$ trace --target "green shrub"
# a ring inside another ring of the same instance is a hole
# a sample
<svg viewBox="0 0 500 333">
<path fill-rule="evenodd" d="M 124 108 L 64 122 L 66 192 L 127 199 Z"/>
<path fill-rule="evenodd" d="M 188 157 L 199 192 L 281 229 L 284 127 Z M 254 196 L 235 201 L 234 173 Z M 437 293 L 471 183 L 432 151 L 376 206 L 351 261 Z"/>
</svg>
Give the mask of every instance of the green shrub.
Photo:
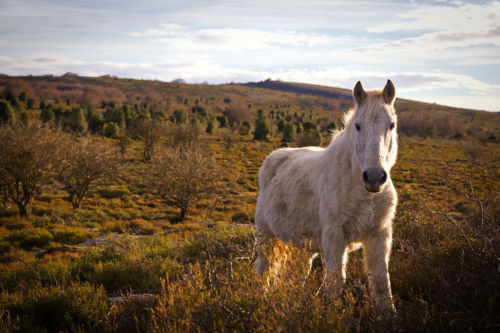
<svg viewBox="0 0 500 333">
<path fill-rule="evenodd" d="M 93 234 L 89 231 L 85 229 L 77 227 L 67 227 L 63 229 L 56 229 L 52 230 L 54 237 L 54 241 L 64 244 L 78 244 L 83 242 L 91 238 L 92 238 Z"/>
<path fill-rule="evenodd" d="M 314 146 L 318 146 L 321 145 L 322 139 L 320 134 L 318 130 L 316 129 L 307 129 L 309 130 L 304 130 L 297 138 L 297 145 L 300 147 Z"/>
<path fill-rule="evenodd" d="M 47 246 L 53 239 L 53 235 L 48 231 L 43 229 L 35 228 L 30 228 L 17 231 L 7 237 L 7 240 L 17 243 L 20 248 L 27 250 L 34 248 L 42 248 Z"/>
<path fill-rule="evenodd" d="M 131 194 L 129 190 L 126 188 L 104 188 L 97 190 L 98 194 L 103 198 L 109 199 L 120 198 L 127 196 Z"/>
<path fill-rule="evenodd" d="M 60 331 L 95 331 L 102 327 L 110 306 L 106 303 L 106 295 L 102 287 L 94 287 L 87 283 L 73 283 L 66 287 L 58 286 L 46 288 L 40 287 L 31 287 L 24 290 L 11 293 L 3 291 L 0 295 L 0 315 L 4 314 L 2 320 L 6 321 L 6 312 L 12 318 L 19 318 L 19 322 L 11 324 L 13 330 L 18 325 L 20 331 L 24 332 L 47 331 L 53 332 Z"/>
<path fill-rule="evenodd" d="M 258 118 L 255 123 L 254 138 L 254 140 L 258 140 L 263 141 L 268 139 L 268 135 L 270 134 L 270 125 L 269 121 L 265 118 Z"/>
<path fill-rule="evenodd" d="M 12 231 L 26 229 L 31 227 L 31 224 L 29 220 L 25 218 L 16 217 L 12 217 L 3 221 L 2 220 L 2 224 L 8 229 Z"/>
</svg>

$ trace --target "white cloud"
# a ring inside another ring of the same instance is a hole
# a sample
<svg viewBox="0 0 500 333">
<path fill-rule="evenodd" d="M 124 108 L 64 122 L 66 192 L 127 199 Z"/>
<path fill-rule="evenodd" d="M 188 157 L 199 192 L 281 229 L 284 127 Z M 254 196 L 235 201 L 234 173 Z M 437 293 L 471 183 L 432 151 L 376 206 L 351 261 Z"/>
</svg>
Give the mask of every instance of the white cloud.
<svg viewBox="0 0 500 333">
<path fill-rule="evenodd" d="M 454 6 L 439 6 L 421 5 L 410 11 L 397 14 L 393 19 L 389 19 L 387 23 L 380 25 L 367 27 L 367 31 L 381 33 L 385 32 L 406 30 L 443 31 L 475 32 L 489 29 L 500 24 L 500 2 L 491 2 L 483 5 L 475 4 L 465 4 L 461 2 L 457 2 Z"/>
<path fill-rule="evenodd" d="M 326 34 L 308 33 L 284 30 L 275 30 L 271 31 L 256 29 L 223 28 L 219 29 L 203 29 L 195 30 L 186 28 L 176 24 L 163 24 L 161 29 L 149 29 L 143 32 L 135 32 L 130 35 L 134 37 L 155 37 L 152 41 L 160 44 L 169 50 L 208 51 L 219 51 L 263 50 L 282 47 L 290 47 L 294 48 L 305 47 L 333 46 L 342 44 L 350 37 L 332 37 Z"/>
</svg>

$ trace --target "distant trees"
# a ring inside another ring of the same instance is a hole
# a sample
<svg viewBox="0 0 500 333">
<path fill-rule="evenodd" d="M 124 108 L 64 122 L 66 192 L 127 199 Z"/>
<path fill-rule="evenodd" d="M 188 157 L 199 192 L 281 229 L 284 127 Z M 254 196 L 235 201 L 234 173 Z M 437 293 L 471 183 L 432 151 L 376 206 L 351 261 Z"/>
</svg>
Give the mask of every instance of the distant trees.
<svg viewBox="0 0 500 333">
<path fill-rule="evenodd" d="M 40 193 L 42 185 L 48 180 L 51 172 L 58 161 L 60 146 L 58 138 L 60 134 L 59 130 L 53 129 L 39 122 L 31 122 L 26 124 L 19 122 L 11 125 L 7 124 L 0 126 L 0 193 L 3 198 L 11 201 L 17 205 L 20 216 L 29 216 L 31 212 L 31 207 L 34 197 Z"/>
<path fill-rule="evenodd" d="M 154 163 L 152 173 L 148 178 L 148 182 L 147 186 L 163 198 L 167 204 L 175 206 L 179 208 L 179 220 L 183 221 L 188 210 L 197 199 L 206 194 L 213 193 L 218 189 L 219 175 L 218 169 L 212 159 L 208 156 L 196 145 L 179 146 L 165 151 Z"/>
<path fill-rule="evenodd" d="M 74 208 L 79 208 L 82 201 L 89 192 L 97 186 L 100 180 L 109 180 L 115 173 L 118 162 L 116 150 L 102 139 L 94 136 L 86 135 L 68 139 L 65 145 L 56 178 L 63 186 L 64 190 L 69 194 L 69 199 Z"/>
</svg>

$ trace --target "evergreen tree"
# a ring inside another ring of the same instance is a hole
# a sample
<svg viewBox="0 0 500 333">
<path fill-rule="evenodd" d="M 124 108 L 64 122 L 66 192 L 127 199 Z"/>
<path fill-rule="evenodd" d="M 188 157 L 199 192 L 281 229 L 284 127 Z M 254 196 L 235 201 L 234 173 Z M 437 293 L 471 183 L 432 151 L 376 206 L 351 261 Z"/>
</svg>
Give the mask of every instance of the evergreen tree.
<svg viewBox="0 0 500 333">
<path fill-rule="evenodd" d="M 82 132 L 86 131 L 87 127 L 87 123 L 84 110 L 80 107 L 73 107 L 69 115 L 69 125 L 71 129 L 75 131 Z"/>
<path fill-rule="evenodd" d="M 55 116 L 54 111 L 53 113 L 52 108 L 46 108 L 42 110 L 41 114 L 41 118 L 44 123 L 54 120 Z"/>
<path fill-rule="evenodd" d="M 255 123 L 254 140 L 261 140 L 259 141 L 267 140 L 270 132 L 270 126 L 269 121 L 265 118 L 261 118 L 263 117 L 257 119 Z"/>
<path fill-rule="evenodd" d="M 12 123 L 16 122 L 17 118 L 17 114 L 10 104 L 4 101 L 0 101 L 0 123 Z"/>
</svg>

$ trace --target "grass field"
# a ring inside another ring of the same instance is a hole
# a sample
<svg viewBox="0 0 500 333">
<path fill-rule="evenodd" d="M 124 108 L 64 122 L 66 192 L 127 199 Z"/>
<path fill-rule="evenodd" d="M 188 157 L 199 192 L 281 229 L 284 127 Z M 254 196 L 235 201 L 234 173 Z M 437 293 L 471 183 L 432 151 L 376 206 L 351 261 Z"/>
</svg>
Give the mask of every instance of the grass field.
<svg viewBox="0 0 500 333">
<path fill-rule="evenodd" d="M 241 134 L 236 123 L 232 129 L 217 126 L 211 134 L 201 131 L 195 140 L 220 169 L 220 190 L 198 197 L 190 207 L 184 221 L 179 222 L 178 209 L 147 189 L 145 181 L 156 162 L 144 162 L 142 141 L 132 138 L 121 157 L 114 179 L 103 179 L 83 200 L 80 208 L 74 209 L 64 188 L 51 177 L 33 201 L 30 217 L 19 217 L 17 206 L 3 197 L 0 212 L 0 330 L 9 332 L 56 331 L 180 332 L 191 331 L 347 331 L 378 332 L 479 331 L 494 332 L 500 329 L 499 217 L 499 119 L 496 115 L 399 100 L 402 113 L 434 110 L 437 115 L 451 117 L 460 123 L 461 138 L 431 134 L 425 137 L 400 133 L 398 162 L 391 173 L 399 197 L 390 267 L 391 281 L 398 315 L 391 320 L 384 320 L 374 309 L 363 270 L 360 251 L 353 253 L 349 260 L 347 285 L 341 299 L 333 299 L 324 291 L 322 267 L 316 267 L 308 276 L 306 251 L 277 242 L 272 256 L 289 255 L 278 277 L 259 278 L 255 271 L 254 234 L 253 219 L 258 191 L 258 169 L 267 154 L 283 145 L 282 136 L 270 111 L 281 111 L 293 121 L 295 112 L 318 125 L 324 147 L 328 142 L 327 122 L 334 121 L 339 128 L 344 100 L 233 85 L 215 86 L 101 78 L 4 78 L 3 87 L 32 87 L 28 96 L 66 109 L 79 104 L 77 94 L 66 104 L 64 91 L 76 91 L 85 85 L 114 89 L 109 100 L 119 96 L 113 103 L 127 105 L 135 98 L 148 96 L 151 114 L 163 109 L 168 119 L 176 109 L 185 108 L 189 117 L 195 117 L 192 107 L 200 105 L 213 117 L 220 116 L 233 104 L 249 106 L 252 124 L 260 108 L 272 123 L 269 140 L 254 140 L 252 133 Z M 42 110 L 37 105 L 31 109 L 21 100 L 21 111 L 29 114 L 31 119 L 39 118 Z M 118 148 L 121 136 L 98 136 L 105 144 Z M 51 82 L 80 88 L 49 91 Z M 170 145 L 172 135 L 161 138 L 160 148 Z M 100 101 L 92 108 L 103 114 L 109 106 L 101 108 Z M 408 117 L 408 129 L 419 120 Z M 76 134 L 66 127 L 65 132 Z"/>
</svg>

